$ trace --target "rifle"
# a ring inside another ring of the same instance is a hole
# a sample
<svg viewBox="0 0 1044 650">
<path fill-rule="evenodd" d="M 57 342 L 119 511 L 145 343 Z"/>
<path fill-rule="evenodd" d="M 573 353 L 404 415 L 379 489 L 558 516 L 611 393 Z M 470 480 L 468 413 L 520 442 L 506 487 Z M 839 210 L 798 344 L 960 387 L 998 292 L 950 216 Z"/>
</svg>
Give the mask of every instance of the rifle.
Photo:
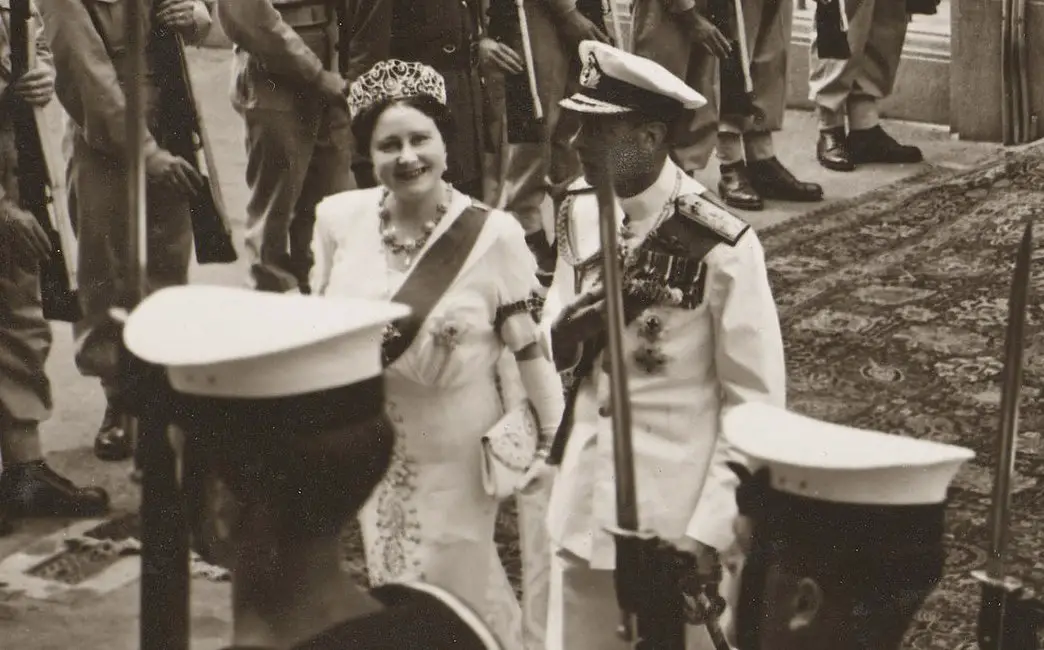
<svg viewBox="0 0 1044 650">
<path fill-rule="evenodd" d="M 10 102 L 17 151 L 19 206 L 32 213 L 47 234 L 52 246 L 51 256 L 40 265 L 41 290 L 44 318 L 74 323 L 82 317 L 76 293 L 77 245 L 75 233 L 69 216 L 60 153 L 55 150 L 43 107 L 34 107 L 16 99 Z M 14 81 L 33 68 L 35 61 L 35 28 L 30 9 L 32 0 L 11 0 L 11 76 Z"/>
<path fill-rule="evenodd" d="M 980 650 L 1039 650 L 1038 629 L 1044 626 L 1044 604 L 1017 579 L 1007 575 L 1005 565 L 1011 509 L 1011 484 L 1017 453 L 1018 413 L 1022 379 L 1024 333 L 1030 283 L 1030 273 L 1033 248 L 1031 221 L 1026 226 L 1019 250 L 1010 295 L 1002 393 L 1000 434 L 998 438 L 996 468 L 990 524 L 991 537 L 989 555 L 985 569 L 972 574 L 982 587 L 977 637 Z"/>
<path fill-rule="evenodd" d="M 148 48 L 157 77 L 165 81 L 160 85 L 157 120 L 163 148 L 191 163 L 202 176 L 205 188 L 190 200 L 190 211 L 195 243 L 195 257 L 200 264 L 236 262 L 237 255 L 232 242 L 230 223 L 221 191 L 217 168 L 200 107 L 194 92 L 185 56 L 184 45 L 180 34 L 158 25 L 153 31 Z M 199 154 L 202 149 L 202 162 Z"/>
<path fill-rule="evenodd" d="M 745 23 L 740 0 L 708 0 L 709 20 L 730 40 L 730 50 L 727 57 L 719 60 L 720 78 L 720 103 L 719 112 L 721 116 L 754 117 L 758 112 L 754 104 L 753 82 L 750 73 L 749 51 L 747 45 Z"/>
</svg>

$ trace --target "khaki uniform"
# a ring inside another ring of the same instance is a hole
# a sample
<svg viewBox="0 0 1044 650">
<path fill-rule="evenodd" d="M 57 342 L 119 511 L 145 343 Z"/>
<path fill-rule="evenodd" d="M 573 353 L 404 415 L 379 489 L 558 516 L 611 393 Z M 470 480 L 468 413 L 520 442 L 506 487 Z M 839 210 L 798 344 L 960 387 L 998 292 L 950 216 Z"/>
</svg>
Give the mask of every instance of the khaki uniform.
<svg viewBox="0 0 1044 650">
<path fill-rule="evenodd" d="M 732 117 L 722 116 L 719 132 L 744 135 L 744 155 L 748 161 L 768 159 L 775 155 L 772 147 L 771 132 L 781 130 L 786 109 L 788 49 L 792 34 L 793 0 L 741 0 L 745 23 L 745 34 L 750 64 L 749 71 L 753 87 L 753 104 L 760 115 L 754 120 L 739 121 Z M 739 162 L 721 155 L 724 163 Z"/>
<path fill-rule="evenodd" d="M 0 238 L 0 458 L 7 463 L 18 463 L 40 458 L 38 423 L 49 418 L 52 411 L 51 386 L 45 371 L 45 364 L 51 348 L 52 334 L 49 324 L 44 318 L 40 292 L 39 268 L 20 261 L 21 251 L 14 250 L 14 243 Z M 12 121 L 6 110 L 0 109 L 0 189 L 4 203 L 18 201 L 17 156 Z M 10 74 L 10 0 L 0 0 L 0 68 L 0 93 L 6 93 Z M 37 37 L 37 66 L 53 67 L 51 55 L 41 29 Z"/>
<path fill-rule="evenodd" d="M 706 105 L 696 110 L 690 123 L 673 135 L 675 161 L 687 172 L 705 168 L 715 147 L 719 127 L 718 118 L 718 60 L 700 47 L 693 45 L 679 23 L 670 13 L 692 10 L 693 0 L 636 0 L 633 4 L 634 52 L 659 63 L 709 100 Z"/>
<path fill-rule="evenodd" d="M 558 102 L 569 94 L 579 75 L 579 66 L 574 49 L 560 36 L 557 25 L 565 14 L 576 7 L 576 0 L 529 0 L 524 4 L 529 30 L 529 40 L 533 47 L 533 64 L 545 125 L 543 142 L 529 143 L 504 143 L 504 164 L 499 185 L 499 195 L 493 200 L 496 206 L 513 214 L 521 223 L 527 234 L 539 231 L 543 226 L 542 209 L 547 193 L 547 181 L 561 183 L 579 174 L 579 159 L 569 143 L 579 126 L 574 117 L 562 112 Z M 523 51 L 516 20 L 503 40 L 521 56 Z M 491 20 L 491 35 L 499 37 Z"/>
<path fill-rule="evenodd" d="M 846 0 L 845 5 L 849 21 L 848 38 L 851 56 L 844 60 L 819 60 L 815 45 L 810 50 L 809 99 L 815 103 L 822 129 L 844 127 L 847 115 L 850 129 L 859 130 L 875 127 L 879 120 L 877 102 L 891 94 L 900 61 L 908 24 L 906 3 L 887 0 Z"/>
<path fill-rule="evenodd" d="M 324 197 L 351 188 L 351 134 L 346 105 L 331 106 L 321 95 L 315 84 L 323 70 L 337 69 L 338 22 L 333 1 L 323 0 L 307 3 L 288 0 L 218 0 L 218 10 L 222 25 L 235 45 L 232 104 L 245 120 L 247 158 L 246 181 L 252 193 L 247 205 L 246 250 L 248 262 L 276 284 L 259 288 L 288 290 L 305 283 L 311 263 L 310 250 L 316 203 Z M 366 65 L 365 61 L 355 60 L 357 69 Z"/>
<path fill-rule="evenodd" d="M 126 104 L 124 89 L 128 79 L 126 0 L 51 0 L 41 5 L 48 38 L 54 54 L 57 96 L 69 116 L 66 144 L 71 150 L 68 170 L 70 214 L 77 223 L 79 246 L 79 293 L 84 319 L 74 326 L 77 365 L 84 375 L 99 377 L 111 398 L 115 386 L 119 340 L 115 328 L 102 326 L 108 321 L 108 311 L 124 291 L 123 267 L 127 242 Z M 149 183 L 146 190 L 148 290 L 186 283 L 192 247 L 192 234 L 188 199 L 175 191 Z M 157 83 L 150 72 L 146 89 L 148 131 L 144 151 L 146 160 L 160 152 L 165 136 L 156 129 Z M 190 43 L 205 37 L 212 23 L 204 3 L 196 2 L 195 23 L 181 35 Z"/>
</svg>

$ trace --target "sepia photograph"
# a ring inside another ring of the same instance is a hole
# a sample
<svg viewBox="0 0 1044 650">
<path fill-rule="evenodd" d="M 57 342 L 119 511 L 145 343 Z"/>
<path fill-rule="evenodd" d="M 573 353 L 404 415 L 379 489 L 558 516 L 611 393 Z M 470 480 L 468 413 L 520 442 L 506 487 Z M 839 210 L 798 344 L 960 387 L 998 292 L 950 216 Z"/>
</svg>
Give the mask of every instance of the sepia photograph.
<svg viewBox="0 0 1044 650">
<path fill-rule="evenodd" d="M 1035 225 L 1044 208 L 1044 0 L 0 0 L 0 649 L 9 650 L 1044 650 L 1044 273 Z"/>
</svg>

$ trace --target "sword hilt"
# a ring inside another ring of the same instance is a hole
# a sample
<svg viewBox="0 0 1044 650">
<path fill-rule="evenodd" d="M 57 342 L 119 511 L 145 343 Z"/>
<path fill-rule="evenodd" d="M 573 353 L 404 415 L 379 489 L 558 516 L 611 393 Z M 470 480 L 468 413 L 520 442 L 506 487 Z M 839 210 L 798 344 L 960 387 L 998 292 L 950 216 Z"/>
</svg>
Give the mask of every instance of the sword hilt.
<svg viewBox="0 0 1044 650">
<path fill-rule="evenodd" d="M 976 571 L 971 574 L 982 585 L 982 596 L 977 628 L 977 639 L 980 650 L 1040 650 L 1039 633 L 1044 627 L 1044 603 L 1020 581 L 1014 578 L 997 579 L 982 571 Z"/>
</svg>

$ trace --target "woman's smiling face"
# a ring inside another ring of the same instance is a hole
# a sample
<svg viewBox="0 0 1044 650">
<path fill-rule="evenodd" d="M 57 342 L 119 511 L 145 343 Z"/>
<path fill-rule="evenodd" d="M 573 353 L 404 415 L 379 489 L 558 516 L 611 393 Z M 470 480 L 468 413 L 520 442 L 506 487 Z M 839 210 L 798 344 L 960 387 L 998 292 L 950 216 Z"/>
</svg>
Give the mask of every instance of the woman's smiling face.
<svg viewBox="0 0 1044 650">
<path fill-rule="evenodd" d="M 435 121 L 425 113 L 408 105 L 397 103 L 386 108 L 375 123 L 371 144 L 371 159 L 377 179 L 394 194 L 403 199 L 418 198 L 432 192 L 439 186 L 447 165 L 446 144 Z"/>
</svg>

